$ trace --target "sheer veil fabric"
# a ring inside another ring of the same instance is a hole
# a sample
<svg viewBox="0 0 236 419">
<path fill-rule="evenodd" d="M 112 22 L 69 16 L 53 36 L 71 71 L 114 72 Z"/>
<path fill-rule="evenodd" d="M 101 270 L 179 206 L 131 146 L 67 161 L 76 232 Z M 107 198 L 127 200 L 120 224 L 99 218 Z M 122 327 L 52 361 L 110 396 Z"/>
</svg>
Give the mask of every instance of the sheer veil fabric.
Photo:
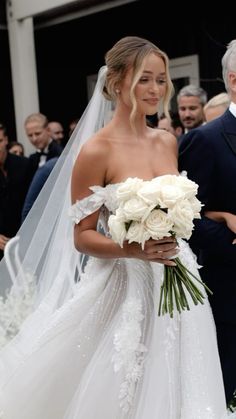
<svg viewBox="0 0 236 419">
<path fill-rule="evenodd" d="M 92 98 L 73 133 L 67 145 L 29 214 L 20 229 L 15 239 L 10 241 L 6 251 L 6 255 L 0 263 L 0 292 L 4 300 L 7 291 L 11 290 L 11 297 L 24 297 L 26 282 L 36 280 L 36 290 L 34 304 L 35 309 L 48 294 L 47 306 L 48 314 L 61 305 L 73 292 L 74 285 L 83 264 L 83 257 L 73 247 L 73 226 L 67 212 L 71 206 L 70 181 L 73 165 L 81 147 L 92 134 L 102 127 L 111 113 L 112 103 L 104 98 L 102 94 L 106 73 L 106 65 L 99 70 L 97 83 Z"/>
</svg>

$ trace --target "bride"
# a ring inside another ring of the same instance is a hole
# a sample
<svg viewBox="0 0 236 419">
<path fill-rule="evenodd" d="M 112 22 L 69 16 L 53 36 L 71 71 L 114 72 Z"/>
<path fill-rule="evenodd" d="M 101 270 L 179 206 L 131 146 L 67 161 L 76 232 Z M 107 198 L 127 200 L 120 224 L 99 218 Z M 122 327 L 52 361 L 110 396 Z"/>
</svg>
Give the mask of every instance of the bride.
<svg viewBox="0 0 236 419">
<path fill-rule="evenodd" d="M 166 54 L 149 41 L 138 37 L 124 37 L 105 54 L 106 66 L 100 70 L 93 97 L 66 148 L 18 235 L 7 248 L 6 256 L 0 267 L 3 288 L 8 289 L 10 279 L 14 283 L 6 298 L 5 307 L 10 300 L 24 307 L 26 318 L 16 336 L 12 337 L 9 323 L 5 322 L 4 336 L 11 335 L 11 340 L 0 351 L 0 419 L 222 419 L 227 417 L 227 412 L 212 313 L 206 295 L 203 305 L 190 304 L 190 310 L 182 313 L 175 312 L 173 318 L 167 315 L 158 316 L 158 304 L 165 266 L 176 266 L 173 257 L 178 254 L 183 263 L 198 276 L 194 255 L 183 240 L 177 244 L 174 239 L 148 240 L 143 250 L 138 243 L 125 244 L 123 249 L 109 237 L 108 218 L 117 208 L 116 192 L 118 185 L 131 176 L 147 180 L 166 174 L 178 175 L 176 140 L 170 133 L 146 126 L 146 115 L 154 115 L 161 106 L 167 115 L 172 89 Z M 34 288 L 34 305 L 30 308 L 26 293 Z"/>
</svg>

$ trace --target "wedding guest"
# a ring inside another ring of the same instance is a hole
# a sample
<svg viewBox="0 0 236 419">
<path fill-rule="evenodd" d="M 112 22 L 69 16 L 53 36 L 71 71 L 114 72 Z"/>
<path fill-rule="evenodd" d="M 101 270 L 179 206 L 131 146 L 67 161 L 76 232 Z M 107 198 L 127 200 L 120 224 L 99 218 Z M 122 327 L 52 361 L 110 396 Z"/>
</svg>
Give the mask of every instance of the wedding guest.
<svg viewBox="0 0 236 419">
<path fill-rule="evenodd" d="M 74 118 L 76 119 L 72 119 L 69 123 L 68 132 L 68 137 L 69 139 L 72 134 L 79 121 L 80 118 Z"/>
<path fill-rule="evenodd" d="M 205 104 L 204 109 L 205 118 L 206 122 L 208 122 L 223 114 L 229 106 L 230 104 L 230 100 L 229 96 L 225 91 L 214 96 Z"/>
<path fill-rule="evenodd" d="M 58 157 L 62 152 L 63 148 L 55 140 L 51 138 L 50 131 L 48 125 L 48 119 L 44 114 L 40 113 L 33 113 L 26 118 L 24 125 L 27 136 L 29 140 L 36 149 L 35 153 L 30 154 L 29 158 L 34 172 L 45 163 L 45 162 L 54 157 Z"/>
<path fill-rule="evenodd" d="M 62 146 L 65 140 L 64 129 L 62 125 L 59 121 L 50 121 L 48 124 L 49 131 L 50 135 L 50 137 L 54 140 L 60 145 Z"/>
<path fill-rule="evenodd" d="M 202 126 L 190 131 L 184 138 L 180 146 L 179 155 L 179 170 L 186 170 L 189 178 L 199 184 L 199 198 L 204 205 L 202 212 L 202 219 L 195 222 L 195 228 L 189 242 L 192 247 L 197 254 L 199 263 L 202 267 L 200 273 L 202 278 L 212 290 L 213 294 L 210 299 L 216 324 L 218 342 L 227 400 L 229 402 L 236 387 L 236 308 L 235 304 L 236 298 L 236 279 L 235 272 L 236 250 L 235 242 L 236 232 L 236 202 L 235 198 L 236 159 L 236 40 L 231 40 L 222 59 L 223 76 L 225 87 L 230 99 L 229 107 L 224 114 Z"/>
<path fill-rule="evenodd" d="M 8 147 L 8 138 L 6 128 L 2 123 L 0 126 L 0 259 L 2 259 L 6 245 L 10 238 L 15 236 L 21 224 L 21 213 L 25 197 L 30 183 L 33 176 L 28 158 L 16 155 L 9 152 Z"/>
<path fill-rule="evenodd" d="M 34 176 L 29 186 L 22 210 L 22 216 L 21 218 L 22 222 L 23 222 L 31 209 L 41 190 L 49 176 L 56 163 L 58 159 L 58 157 L 54 157 L 47 161 L 43 166 L 38 168 L 36 171 Z"/>
<path fill-rule="evenodd" d="M 178 111 L 180 120 L 183 125 L 185 129 L 185 133 L 192 129 L 201 125 L 205 122 L 204 110 L 203 108 L 207 101 L 207 93 L 203 88 L 190 84 L 185 86 L 178 92 L 177 99 Z"/>
<path fill-rule="evenodd" d="M 24 147 L 22 143 L 15 141 L 10 141 L 8 145 L 8 149 L 10 153 L 15 154 L 19 156 L 24 156 Z"/>
<path fill-rule="evenodd" d="M 182 124 L 178 115 L 178 113 L 174 113 L 170 111 L 170 118 L 169 118 L 164 114 L 161 115 L 159 119 L 157 124 L 157 128 L 164 129 L 172 133 L 177 139 L 181 137 L 183 135 L 184 131 L 184 127 Z"/>
</svg>

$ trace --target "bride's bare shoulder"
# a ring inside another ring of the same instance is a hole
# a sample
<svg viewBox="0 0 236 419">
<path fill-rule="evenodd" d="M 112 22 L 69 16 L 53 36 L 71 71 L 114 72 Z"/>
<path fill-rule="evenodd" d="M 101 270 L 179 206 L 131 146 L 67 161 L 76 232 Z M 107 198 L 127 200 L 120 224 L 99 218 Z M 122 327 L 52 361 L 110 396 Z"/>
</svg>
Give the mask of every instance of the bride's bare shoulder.
<svg viewBox="0 0 236 419">
<path fill-rule="evenodd" d="M 95 165 L 98 166 L 99 162 L 106 161 L 109 151 L 109 138 L 106 130 L 103 128 L 89 138 L 83 145 L 78 155 L 76 163 L 80 164 L 84 162 L 86 165 L 91 167 Z"/>
<path fill-rule="evenodd" d="M 162 143 L 162 144 L 170 147 L 176 149 L 177 147 L 177 140 L 175 136 L 171 133 L 163 129 L 154 128 L 153 130 L 152 128 L 152 134 L 151 134 L 156 142 L 158 143 Z"/>
</svg>

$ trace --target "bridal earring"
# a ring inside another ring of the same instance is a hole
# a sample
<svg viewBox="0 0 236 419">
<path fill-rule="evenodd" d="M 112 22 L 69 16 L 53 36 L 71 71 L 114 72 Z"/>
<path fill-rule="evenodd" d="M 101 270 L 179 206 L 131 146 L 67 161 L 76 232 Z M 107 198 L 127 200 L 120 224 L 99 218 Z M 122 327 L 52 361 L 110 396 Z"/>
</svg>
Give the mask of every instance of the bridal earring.
<svg viewBox="0 0 236 419">
<path fill-rule="evenodd" d="M 120 93 L 120 89 L 115 89 L 115 91 L 118 95 Z"/>
</svg>

